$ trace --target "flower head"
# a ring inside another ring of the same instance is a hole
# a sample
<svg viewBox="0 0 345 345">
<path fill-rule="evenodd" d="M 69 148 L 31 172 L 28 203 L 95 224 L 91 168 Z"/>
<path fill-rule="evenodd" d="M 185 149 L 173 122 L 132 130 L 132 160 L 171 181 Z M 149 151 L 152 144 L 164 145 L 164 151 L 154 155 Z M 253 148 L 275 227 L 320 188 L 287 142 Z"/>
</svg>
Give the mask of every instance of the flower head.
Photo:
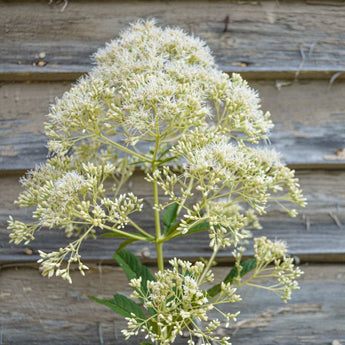
<svg viewBox="0 0 345 345">
<path fill-rule="evenodd" d="M 141 289 L 141 279 L 132 279 L 130 285 L 136 289 L 132 297 L 142 299 L 144 307 L 151 310 L 152 318 L 145 320 L 140 320 L 133 318 L 128 318 L 128 329 L 123 331 L 127 338 L 138 333 L 140 329 L 146 332 L 152 341 L 167 345 L 173 343 L 178 335 L 185 329 L 189 329 L 191 340 L 193 335 L 207 341 L 225 345 L 229 344 L 227 337 L 219 338 L 215 331 L 220 326 L 220 322 L 216 320 L 211 321 L 206 329 L 200 328 L 200 321 L 209 321 L 208 311 L 214 309 L 217 304 L 238 302 L 241 299 L 229 285 L 222 284 L 222 296 L 215 302 L 210 301 L 201 287 L 206 281 L 210 282 L 213 281 L 213 274 L 209 271 L 207 276 L 203 277 L 205 266 L 202 262 L 197 262 L 193 265 L 189 262 L 174 258 L 170 263 L 172 268 L 159 272 L 155 274 L 156 281 L 147 281 L 147 292 Z M 234 319 L 236 315 L 232 314 L 224 314 L 227 320 Z"/>
<path fill-rule="evenodd" d="M 70 265 L 76 263 L 82 275 L 87 267 L 81 262 L 80 247 L 85 239 L 96 236 L 100 230 L 110 231 L 112 236 L 125 239 L 121 246 L 137 241 L 145 241 L 156 245 L 159 272 L 150 280 L 137 276 L 129 282 L 134 291 L 133 296 L 141 300 L 149 318 L 141 320 L 143 312 L 128 318 L 128 329 L 123 332 L 128 338 L 143 330 L 153 342 L 168 345 L 186 328 L 190 333 L 189 344 L 194 344 L 193 336 L 200 338 L 203 343 L 229 344 L 227 337 L 219 338 L 214 331 L 221 325 L 219 319 L 211 320 L 205 328 L 200 325 L 210 319 L 209 313 L 212 309 L 224 316 L 228 324 L 237 314 L 224 314 L 216 306 L 221 303 L 233 303 L 239 301 L 234 284 L 241 285 L 242 274 L 254 269 L 253 277 L 266 270 L 272 270 L 279 287 L 275 291 L 287 299 L 297 286 L 295 279 L 301 272 L 294 267 L 282 243 L 269 241 L 265 238 L 255 240 L 255 259 L 242 266 L 241 257 L 247 240 L 251 235 L 248 229 L 259 228 L 258 215 L 265 213 L 270 202 L 276 202 L 292 215 L 296 213 L 284 204 L 288 201 L 304 206 L 305 202 L 293 171 L 283 165 L 277 152 L 253 145 L 267 138 L 272 125 L 269 113 L 262 111 L 258 94 L 237 73 L 230 76 L 217 68 L 209 49 L 203 41 L 178 29 L 157 27 L 152 20 L 139 20 L 94 55 L 96 64 L 89 74 L 83 77 L 51 107 L 46 128 L 50 158 L 21 180 L 25 190 L 16 201 L 22 207 L 35 207 L 33 214 L 34 222 L 27 224 L 10 218 L 11 241 L 29 243 L 38 228 L 58 228 L 74 239 L 65 247 L 49 253 L 39 252 L 42 274 L 49 277 L 56 275 L 71 282 Z M 213 255 L 207 264 L 200 262 L 192 263 L 177 259 L 170 261 L 171 269 L 164 269 L 163 242 L 185 235 L 207 230 Z M 146 211 L 151 212 L 155 231 L 147 231 L 141 222 L 132 217 L 133 213 L 143 211 L 143 200 L 131 192 L 125 193 L 124 188 L 137 167 L 142 168 L 146 181 L 152 185 L 152 207 Z M 216 285 L 212 296 L 201 286 L 214 280 L 210 269 L 220 247 L 234 247 L 235 266 L 228 278 Z M 137 268 L 141 264 L 134 260 Z"/>
</svg>

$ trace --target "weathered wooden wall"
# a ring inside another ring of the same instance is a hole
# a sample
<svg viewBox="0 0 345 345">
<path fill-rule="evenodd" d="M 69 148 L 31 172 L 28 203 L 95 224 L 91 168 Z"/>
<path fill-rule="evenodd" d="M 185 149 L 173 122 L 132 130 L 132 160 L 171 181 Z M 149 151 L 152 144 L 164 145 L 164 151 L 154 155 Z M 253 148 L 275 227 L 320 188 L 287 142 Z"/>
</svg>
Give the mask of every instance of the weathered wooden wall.
<svg viewBox="0 0 345 345">
<path fill-rule="evenodd" d="M 124 344 L 120 331 L 124 323 L 108 310 L 88 300 L 86 294 L 109 297 L 116 291 L 126 291 L 125 279 L 117 267 L 109 266 L 117 242 L 103 239 L 87 242 L 82 253 L 92 268 L 85 278 L 73 273 L 74 284 L 70 285 L 58 279 L 48 280 L 41 277 L 36 269 L 37 250 L 53 250 L 67 242 L 58 231 L 42 231 L 36 241 L 27 246 L 9 245 L 6 224 L 9 214 L 26 220 L 31 214 L 12 205 L 20 190 L 18 180 L 24 171 L 45 160 L 46 154 L 43 123 L 51 102 L 64 93 L 77 78 L 92 67 L 90 56 L 96 49 L 117 35 L 128 23 L 140 18 L 155 17 L 160 25 L 177 25 L 201 37 L 208 42 L 220 67 L 227 72 L 240 72 L 261 95 L 264 109 L 270 110 L 276 126 L 271 135 L 272 145 L 281 152 L 287 164 L 295 169 L 309 203 L 293 220 L 273 206 L 262 222 L 261 234 L 286 240 L 291 254 L 299 258 L 306 273 L 301 280 L 301 289 L 289 304 L 284 305 L 272 296 L 259 291 L 245 291 L 247 302 L 243 304 L 241 317 L 236 327 L 229 330 L 233 344 L 345 344 L 345 64 L 345 2 L 321 0 L 295 1 L 200 1 L 69 1 L 65 9 L 63 1 L 26 1 L 1 1 L 0 4 L 0 221 L 0 344 Z M 191 258 L 209 255 L 207 238 L 198 236 L 166 245 L 166 252 L 168 256 L 180 255 Z M 140 193 L 150 205 L 150 191 L 138 172 L 126 188 Z M 148 246 L 132 246 L 133 250 L 147 262 L 152 262 L 156 254 Z M 147 227 L 151 227 L 151 215 L 146 212 L 141 221 Z M 223 252 L 220 261 L 225 265 L 230 265 L 230 254 Z M 229 269 L 225 266 L 215 270 L 219 277 Z M 231 20 L 226 33 L 224 19 L 228 14 Z"/>
<path fill-rule="evenodd" d="M 73 285 L 56 278 L 49 280 L 41 277 L 35 267 L 6 268 L 2 270 L 0 282 L 0 298 L 1 308 L 0 312 L 2 344 L 43 344 L 94 345 L 110 344 L 119 345 L 138 345 L 139 341 L 132 339 L 125 342 L 119 330 L 127 324 L 110 310 L 88 300 L 87 295 L 93 295 L 103 299 L 112 296 L 114 289 L 122 293 L 128 292 L 126 277 L 118 267 L 99 265 L 93 267 L 83 278 L 76 272 L 72 275 Z M 240 306 L 241 312 L 238 323 L 232 325 L 230 329 L 222 328 L 222 332 L 232 335 L 232 343 L 237 345 L 260 344 L 302 345 L 313 344 L 335 345 L 344 344 L 345 339 L 344 328 L 345 309 L 339 298 L 345 289 L 345 273 L 342 265 L 317 265 L 303 266 L 305 273 L 301 280 L 302 289 L 296 292 L 292 301 L 286 304 L 282 303 L 280 299 L 267 292 L 247 289 L 242 292 L 247 301 Z M 224 268 L 217 268 L 214 273 L 220 280 L 224 275 Z M 182 338 L 176 344 L 185 345 L 188 339 Z"/>
</svg>

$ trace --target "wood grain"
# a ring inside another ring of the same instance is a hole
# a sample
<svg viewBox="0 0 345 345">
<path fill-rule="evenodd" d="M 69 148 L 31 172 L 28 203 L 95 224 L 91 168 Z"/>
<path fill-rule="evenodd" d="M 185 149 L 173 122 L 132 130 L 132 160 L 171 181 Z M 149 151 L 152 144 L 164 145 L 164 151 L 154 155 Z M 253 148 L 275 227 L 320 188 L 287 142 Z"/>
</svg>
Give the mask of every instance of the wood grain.
<svg viewBox="0 0 345 345">
<path fill-rule="evenodd" d="M 0 271 L 0 326 L 3 344 L 11 345 L 28 344 L 44 345 L 49 344 L 94 345 L 108 344 L 119 345 L 123 343 L 137 345 L 138 341 L 134 338 L 125 342 L 120 332 L 125 326 L 125 322 L 107 308 L 88 300 L 87 295 L 92 295 L 102 298 L 111 298 L 115 292 L 129 294 L 126 278 L 119 268 L 101 265 L 91 267 L 84 278 L 78 272 L 72 273 L 73 285 L 56 278 L 50 280 L 41 277 L 37 270 L 29 267 L 7 268 Z M 293 344 L 319 344 L 328 345 L 337 339 L 341 344 L 345 339 L 344 317 L 345 289 L 345 265 L 307 265 L 301 267 L 305 273 L 300 280 L 301 289 L 295 292 L 291 301 L 287 304 L 282 303 L 279 298 L 268 292 L 252 288 L 239 290 L 245 300 L 237 305 L 226 306 L 225 310 L 242 310 L 237 323 L 231 325 L 230 329 L 221 328 L 222 334 L 230 335 L 233 345 L 254 344 L 258 345 Z M 229 267 L 219 267 L 214 269 L 216 280 L 221 280 L 229 271 Z M 181 338 L 175 343 L 179 345 L 186 344 L 187 338 Z"/>
<path fill-rule="evenodd" d="M 107 41 L 116 37 L 129 23 L 141 18 L 155 18 L 160 26 L 168 25 L 177 26 L 204 39 L 213 51 L 219 66 L 226 72 L 244 72 L 247 77 L 254 78 L 323 78 L 329 79 L 337 73 L 345 70 L 343 31 L 342 20 L 345 11 L 340 1 L 338 6 L 322 6 L 317 2 L 295 2 L 293 6 L 288 2 L 265 1 L 235 2 L 222 1 L 214 2 L 173 1 L 169 2 L 151 1 L 131 2 L 103 1 L 100 7 L 96 1 L 69 2 L 63 13 L 60 6 L 50 6 L 45 2 L 27 2 L 5 2 L 0 4 L 0 20 L 3 25 L 3 36 L 0 42 L 1 55 L 0 62 L 0 80 L 73 80 L 82 73 L 90 70 L 91 66 L 90 55 Z M 227 31 L 223 22 L 228 14 L 231 21 Z"/>
<path fill-rule="evenodd" d="M 259 232 L 255 232 L 255 236 L 266 236 L 272 240 L 280 239 L 287 243 L 290 255 L 298 257 L 298 261 L 309 262 L 345 262 L 345 239 L 344 230 L 338 228 L 334 223 L 313 223 L 310 230 L 306 231 L 304 223 L 288 222 L 281 218 L 273 222 L 262 222 L 264 228 Z M 64 234 L 55 230 L 46 231 L 42 230 L 36 237 L 34 241 L 27 245 L 14 245 L 8 244 L 8 231 L 1 231 L 0 242 L 0 264 L 5 264 L 35 262 L 39 259 L 38 250 L 42 250 L 46 252 L 57 251 L 60 247 L 64 247 L 69 243 Z M 208 258 L 212 253 L 209 247 L 209 240 L 206 232 L 186 238 L 171 240 L 164 245 L 164 254 L 167 260 L 176 256 L 192 260 L 201 257 Z M 121 241 L 114 239 L 99 239 L 85 241 L 80 252 L 84 262 L 112 262 L 112 258 Z M 146 262 L 154 262 L 156 258 L 156 253 L 153 245 L 144 243 L 136 243 L 127 247 Z M 228 263 L 233 261 L 231 251 L 221 251 L 218 256 L 218 261 Z M 245 257 L 253 255 L 252 241 L 249 241 L 248 249 L 245 253 Z"/>
<path fill-rule="evenodd" d="M 304 209 L 299 209 L 300 214 L 295 218 L 290 218 L 275 204 L 270 205 L 268 214 L 262 218 L 263 229 L 255 232 L 255 236 L 267 236 L 273 240 L 278 239 L 284 240 L 288 245 L 290 253 L 305 261 L 328 261 L 345 262 L 345 173 L 341 171 L 328 172 L 322 171 L 302 171 L 297 173 L 301 186 L 308 201 L 308 206 Z M 18 182 L 19 175 L 0 177 L 0 195 L 6 195 L 0 199 L 0 263 L 27 262 L 35 262 L 38 258 L 38 250 L 49 251 L 55 250 L 66 245 L 68 241 L 61 231 L 43 229 L 38 232 L 36 240 L 27 245 L 16 246 L 8 243 L 7 219 L 10 214 L 16 219 L 29 222 L 31 211 L 27 209 L 20 209 L 12 203 L 20 192 L 21 188 Z M 173 257 L 177 255 L 190 258 L 209 257 L 210 253 L 208 235 L 204 233 L 188 237 L 188 240 L 182 238 L 169 242 L 165 246 L 165 253 L 167 257 Z M 141 197 L 145 198 L 145 210 L 134 217 L 142 227 L 153 231 L 154 227 L 152 211 L 152 200 L 150 184 L 143 181 L 143 177 L 138 172 L 132 179 L 130 184 L 123 191 L 133 191 Z M 82 248 L 82 254 L 85 261 L 112 261 L 112 256 L 119 244 L 120 240 L 105 238 L 86 241 Z M 154 247 L 144 243 L 131 245 L 131 249 L 150 263 L 156 256 Z M 227 262 L 231 261 L 231 254 L 227 251 L 220 253 L 221 261 Z M 252 250 L 248 250 L 245 255 L 252 255 Z"/>
<path fill-rule="evenodd" d="M 250 83 L 252 87 L 258 90 L 263 102 L 262 106 L 264 110 L 270 110 L 275 127 L 271 134 L 272 147 L 282 154 L 283 159 L 291 166 L 297 169 L 306 168 L 341 168 L 345 166 L 345 157 L 342 153 L 345 141 L 345 99 L 343 95 L 345 91 L 345 83 L 341 82 L 336 83 L 330 87 L 327 81 L 296 82 L 266 81 Z M 69 89 L 70 83 L 20 83 L 4 84 L 0 86 L 0 102 L 2 106 L 0 110 L 0 171 L 24 170 L 32 168 L 37 164 L 42 162 L 47 158 L 46 139 L 43 132 L 44 122 L 50 106 L 54 101 L 55 97 L 61 97 L 64 92 Z"/>
</svg>

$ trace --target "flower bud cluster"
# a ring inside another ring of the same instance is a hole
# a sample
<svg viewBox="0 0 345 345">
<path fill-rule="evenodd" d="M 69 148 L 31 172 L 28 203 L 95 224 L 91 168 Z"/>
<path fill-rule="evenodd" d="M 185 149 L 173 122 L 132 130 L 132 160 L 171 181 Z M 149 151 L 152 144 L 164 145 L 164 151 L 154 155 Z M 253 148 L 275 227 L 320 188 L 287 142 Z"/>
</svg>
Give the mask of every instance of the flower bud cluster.
<svg viewBox="0 0 345 345">
<path fill-rule="evenodd" d="M 26 177 L 21 180 L 26 189 L 19 197 L 17 203 L 22 207 L 37 206 L 33 214 L 33 218 L 38 220 L 28 224 L 10 218 L 8 228 L 12 230 L 11 241 L 17 244 L 23 242 L 27 244 L 34 239 L 34 233 L 36 229 L 44 227 L 52 228 L 57 227 L 64 229 L 66 236 L 79 235 L 78 239 L 58 251 L 45 255 L 41 261 L 42 274 L 50 277 L 55 274 L 70 281 L 69 270 L 70 264 L 77 262 L 79 270 L 83 273 L 83 265 L 80 261 L 79 248 L 82 241 L 87 238 L 94 236 L 97 228 L 103 228 L 108 224 L 112 224 L 113 229 L 123 229 L 128 223 L 130 213 L 142 211 L 142 200 L 131 193 L 116 195 L 112 198 L 105 197 L 104 180 L 114 174 L 117 168 L 113 163 L 106 162 L 102 165 L 97 165 L 91 162 L 83 163 L 73 162 L 71 157 L 58 155 L 48 160 L 46 164 L 38 167 L 34 170 L 29 172 Z M 64 259 L 67 263 L 63 264 Z M 64 265 L 64 269 L 60 268 Z"/>
<path fill-rule="evenodd" d="M 202 274 L 206 266 L 201 262 L 197 262 L 193 265 L 189 262 L 174 258 L 169 262 L 172 268 L 161 271 L 155 274 L 156 281 L 147 281 L 147 292 L 141 290 L 141 277 L 138 279 L 132 279 L 130 284 L 135 290 L 132 297 L 141 299 L 145 308 L 150 308 L 154 310 L 154 316 L 147 320 L 140 320 L 133 318 L 128 318 L 128 329 L 123 331 L 127 339 L 133 335 L 137 335 L 139 331 L 144 330 L 153 342 L 167 345 L 173 343 L 178 335 L 182 335 L 182 331 L 187 328 L 190 332 L 190 339 L 189 344 L 194 344 L 192 336 L 200 338 L 207 344 L 211 344 L 211 340 L 214 344 L 229 344 L 227 337 L 219 338 L 215 332 L 220 325 L 220 321 L 218 319 L 210 321 L 205 329 L 199 327 L 201 321 L 206 321 L 209 319 L 208 312 L 214 309 L 218 304 L 225 303 L 234 303 L 239 301 L 240 297 L 235 294 L 235 290 L 228 284 L 222 284 L 220 296 L 216 300 L 211 301 L 207 298 L 205 293 L 200 287 L 204 282 L 213 282 L 213 275 L 210 270 L 204 277 Z M 228 323 L 237 316 L 230 313 L 226 314 L 222 313 L 226 319 Z"/>
<path fill-rule="evenodd" d="M 78 263 L 78 268 L 82 275 L 85 275 L 84 271 L 89 268 L 81 262 L 80 259 L 81 258 L 76 248 L 79 245 L 77 241 L 71 243 L 65 248 L 60 248 L 60 250 L 56 252 L 46 253 L 40 250 L 39 252 L 41 259 L 38 260 L 38 263 L 41 263 L 40 269 L 43 276 L 50 278 L 55 274 L 56 276 L 68 281 L 70 283 L 72 283 L 69 270 L 71 263 Z M 64 260 L 66 256 L 69 256 L 67 266 L 64 266 L 63 260 Z"/>
<path fill-rule="evenodd" d="M 301 276 L 303 272 L 298 267 L 294 267 L 293 262 L 293 258 L 289 258 L 287 255 L 287 249 L 283 242 L 279 241 L 271 241 L 265 237 L 261 237 L 254 240 L 254 251 L 258 266 L 261 270 L 270 271 L 272 277 L 277 279 L 278 283 L 270 287 L 270 290 L 280 295 L 283 301 L 290 299 L 292 290 L 300 289 L 296 280 L 296 279 Z M 268 266 L 270 263 L 273 267 Z"/>
<path fill-rule="evenodd" d="M 195 185 L 195 190 L 202 194 L 202 199 L 198 212 L 190 210 L 186 212 L 186 217 L 178 228 L 187 233 L 188 224 L 197 221 L 199 215 L 208 219 L 211 226 L 210 230 L 211 246 L 225 246 L 236 245 L 243 239 L 248 237 L 248 232 L 243 229 L 250 227 L 255 228 L 259 227 L 256 215 L 265 213 L 268 201 L 273 200 L 279 203 L 280 198 L 304 206 L 305 202 L 293 172 L 282 164 L 276 152 L 265 149 L 261 149 L 245 146 L 242 140 L 235 143 L 229 142 L 229 138 L 218 133 L 215 127 L 205 127 L 192 130 L 183 136 L 172 150 L 173 154 L 182 156 L 188 164 L 182 175 L 185 180 L 191 180 Z M 244 204 L 244 209 L 250 210 L 245 213 L 238 205 Z M 291 215 L 295 215 L 295 210 L 290 211 L 283 206 Z"/>
<path fill-rule="evenodd" d="M 242 133 L 241 139 L 254 143 L 258 143 L 259 139 L 268 139 L 267 132 L 273 127 L 273 123 L 269 119 L 270 115 L 269 112 L 263 113 L 260 106 L 260 99 L 257 92 L 249 87 L 247 82 L 242 79 L 240 75 L 234 73 L 231 84 L 225 85 L 225 98 L 223 102 L 223 113 L 219 122 L 223 133 L 226 134 L 231 134 L 235 132 L 239 132 Z"/>
</svg>

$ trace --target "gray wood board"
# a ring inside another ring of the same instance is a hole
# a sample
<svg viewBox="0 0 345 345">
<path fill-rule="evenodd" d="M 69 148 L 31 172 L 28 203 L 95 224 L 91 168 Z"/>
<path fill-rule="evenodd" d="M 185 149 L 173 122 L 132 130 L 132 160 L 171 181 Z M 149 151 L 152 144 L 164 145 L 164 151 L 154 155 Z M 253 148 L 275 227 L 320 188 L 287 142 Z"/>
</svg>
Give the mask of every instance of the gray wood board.
<svg viewBox="0 0 345 345">
<path fill-rule="evenodd" d="M 283 240 L 288 246 L 289 253 L 303 261 L 332 262 L 345 262 L 345 229 L 340 229 L 335 223 L 313 223 L 308 232 L 303 222 L 289 222 L 281 218 L 271 222 L 262 222 L 263 230 L 253 232 L 255 237 L 266 236 L 272 240 Z M 64 247 L 70 242 L 61 231 L 42 229 L 33 241 L 27 245 L 19 245 L 9 244 L 8 230 L 1 231 L 0 238 L 0 264 L 36 262 L 39 258 L 38 249 L 46 252 L 57 251 L 60 247 Z M 209 246 L 209 235 L 205 232 L 169 241 L 164 246 L 164 251 L 166 258 L 181 257 L 192 259 L 211 256 L 212 252 Z M 84 262 L 104 262 L 111 263 L 114 252 L 123 241 L 111 238 L 98 238 L 97 240 L 89 239 L 83 243 L 80 253 Z M 140 256 L 147 262 L 155 261 L 156 254 L 154 245 L 147 243 L 134 243 L 127 248 Z M 219 262 L 229 262 L 233 261 L 231 252 L 233 248 L 219 252 Z M 252 241 L 249 241 L 248 249 L 243 255 L 248 256 L 253 256 Z"/>
<path fill-rule="evenodd" d="M 337 82 L 331 86 L 325 81 L 297 82 L 275 81 L 251 82 L 252 86 L 259 91 L 263 101 L 262 106 L 264 110 L 270 110 L 275 127 L 272 132 L 271 137 L 272 148 L 282 153 L 283 158 L 288 164 L 298 168 L 309 166 L 323 166 L 327 168 L 343 167 L 345 163 L 345 156 L 343 152 L 345 145 L 345 99 L 343 95 L 345 91 L 345 83 Z M 43 123 L 49 110 L 49 104 L 53 103 L 55 97 L 59 97 L 70 87 L 69 83 L 56 83 L 36 83 L 28 84 L 22 83 L 4 84 L 0 86 L 0 101 L 2 105 L 0 112 L 0 170 L 5 171 L 30 169 L 47 158 L 46 140 Z"/>
<path fill-rule="evenodd" d="M 120 331 L 126 326 L 126 322 L 107 308 L 87 299 L 86 295 L 93 295 L 102 298 L 111 298 L 115 292 L 128 294 L 129 290 L 126 278 L 120 268 L 101 265 L 94 265 L 82 278 L 78 272 L 72 272 L 73 285 L 56 278 L 48 279 L 41 277 L 37 270 L 29 267 L 7 268 L 0 271 L 0 326 L 3 344 L 12 345 L 34 344 L 39 345 L 54 344 L 85 345 L 107 344 L 119 345 L 123 344 L 138 345 L 138 339 L 134 338 L 125 341 Z M 345 301 L 345 265 L 304 265 L 300 268 L 306 273 L 299 279 L 301 289 L 293 293 L 291 302 L 285 304 L 277 297 L 268 292 L 252 288 L 240 290 L 244 301 L 239 304 L 225 306 L 224 311 L 241 311 L 237 324 L 231 324 L 229 329 L 221 328 L 222 334 L 231 336 L 231 342 L 235 345 L 270 345 L 281 344 L 285 345 L 306 344 L 325 345 L 345 343 L 344 311 Z M 229 272 L 229 267 L 217 267 L 213 269 L 218 282 Z M 186 344 L 188 339 L 182 337 L 175 343 L 179 345 Z"/>
<path fill-rule="evenodd" d="M 310 171 L 296 171 L 296 177 L 298 178 L 305 197 L 307 198 L 308 204 L 306 208 L 298 208 L 299 213 L 310 217 L 311 222 L 323 221 L 330 219 L 329 214 L 332 213 L 339 215 L 340 219 L 345 218 L 345 171 Z M 0 176 L 0 209 L 1 220 L 5 220 L 9 213 L 18 218 L 28 217 L 32 210 L 30 209 L 22 209 L 12 203 L 23 190 L 19 182 L 20 174 L 13 174 L 8 176 Z M 124 193 L 133 192 L 141 198 L 145 199 L 145 212 L 139 213 L 140 217 L 143 221 L 152 218 L 152 209 L 153 205 L 152 186 L 149 182 L 145 181 L 143 172 L 137 171 L 131 178 L 127 184 L 120 191 Z M 269 213 L 271 218 L 282 216 L 281 207 L 271 203 L 268 208 Z M 166 197 L 162 192 L 161 198 L 164 201 Z M 285 202 L 285 206 L 292 207 L 293 205 Z M 110 184 L 106 183 L 106 189 L 111 188 Z"/>
<path fill-rule="evenodd" d="M 295 218 L 289 218 L 278 205 L 270 204 L 267 215 L 262 220 L 263 230 L 254 232 L 257 237 L 265 235 L 273 239 L 281 239 L 287 242 L 290 252 L 299 256 L 304 260 L 323 261 L 345 261 L 345 173 L 341 171 L 300 171 L 296 173 L 308 202 L 308 207 L 297 210 L 301 213 Z M 18 181 L 20 174 L 0 177 L 0 262 L 32 262 L 37 260 L 37 250 L 51 251 L 65 245 L 67 241 L 63 233 L 55 230 L 42 230 L 38 232 L 37 240 L 26 246 L 16 246 L 8 243 L 8 230 L 6 230 L 8 217 L 10 215 L 19 220 L 30 222 L 31 210 L 18 208 L 13 202 L 21 191 L 21 187 Z M 143 180 L 142 172 L 137 172 L 132 178 L 129 184 L 123 188 L 123 192 L 133 192 L 145 200 L 145 209 L 142 213 L 138 213 L 135 218 L 142 227 L 153 230 L 152 199 L 152 186 Z M 188 257 L 210 256 L 206 232 L 203 236 L 199 234 L 192 236 L 186 241 L 182 238 L 166 245 L 166 254 L 170 257 L 177 255 L 184 255 Z M 87 241 L 83 247 L 83 254 L 86 260 L 110 260 L 119 243 L 116 239 L 101 239 Z M 148 261 L 155 257 L 155 249 L 145 243 L 131 247 L 134 251 L 145 256 Z M 230 254 L 225 252 L 221 254 L 225 261 L 230 259 Z M 250 250 L 247 254 L 251 254 Z"/>
<path fill-rule="evenodd" d="M 322 128 L 308 127 L 310 128 L 301 127 L 301 130 L 305 133 L 311 134 L 306 137 L 295 137 L 291 131 L 280 131 L 273 134 L 270 139 L 272 145 L 261 145 L 264 147 L 278 151 L 286 164 L 296 169 L 317 167 L 332 168 L 341 168 L 345 166 L 345 156 L 335 154 L 342 151 L 345 140 L 345 133 L 344 129 L 336 125 L 337 126 L 326 126 Z M 43 162 L 48 158 L 47 141 L 44 136 L 24 136 L 2 137 L 0 147 L 0 167 L 2 171 L 31 169 Z"/>
<path fill-rule="evenodd" d="M 3 33 L 0 43 L 1 54 L 0 63 L 0 79 L 5 80 L 60 79 L 71 79 L 82 73 L 90 70 L 91 64 L 89 56 L 106 42 L 116 37 L 129 23 L 141 18 L 155 18 L 160 26 L 168 25 L 177 26 L 205 40 L 211 48 L 220 67 L 226 72 L 244 72 L 255 77 L 255 73 L 268 76 L 272 73 L 291 78 L 316 76 L 320 78 L 329 78 L 336 73 L 345 71 L 343 30 L 342 21 L 345 10 L 343 6 L 319 6 L 323 3 L 298 2 L 290 3 L 272 1 L 236 2 L 192 2 L 188 1 L 168 2 L 149 1 L 133 2 L 103 2 L 101 7 L 97 1 L 71 2 L 61 13 L 61 6 L 50 6 L 42 2 L 4 2 L 0 4 L 0 20 L 3 24 Z M 224 21 L 228 14 L 231 21 L 226 32 Z M 38 66 L 40 61 L 44 61 L 45 67 Z"/>
</svg>

